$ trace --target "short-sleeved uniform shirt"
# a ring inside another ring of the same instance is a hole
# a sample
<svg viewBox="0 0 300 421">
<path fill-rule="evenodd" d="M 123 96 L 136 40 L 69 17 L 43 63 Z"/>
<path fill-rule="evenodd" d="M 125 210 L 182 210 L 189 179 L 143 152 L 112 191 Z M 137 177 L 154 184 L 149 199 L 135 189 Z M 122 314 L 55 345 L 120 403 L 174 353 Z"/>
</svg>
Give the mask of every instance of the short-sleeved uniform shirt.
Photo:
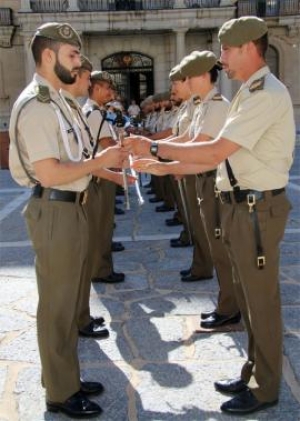
<svg viewBox="0 0 300 421">
<path fill-rule="evenodd" d="M 82 109 L 84 113 L 87 117 L 88 122 L 94 141 L 94 142 L 98 142 L 99 139 L 109 137 L 114 137 L 114 134 L 112 130 L 111 126 L 108 121 L 104 121 L 104 122 L 101 128 L 100 134 L 99 131 L 103 118 L 102 114 L 101 114 L 99 105 L 93 100 L 89 98 L 84 105 Z M 102 150 L 101 145 L 98 145 L 98 150 Z M 99 136 L 97 140 L 97 138 L 99 132 Z"/>
<path fill-rule="evenodd" d="M 231 104 L 226 122 L 218 137 L 226 138 L 242 147 L 230 156 L 228 160 L 241 189 L 252 189 L 260 191 L 276 189 L 286 186 L 288 179 L 288 174 L 292 163 L 295 140 L 295 124 L 291 99 L 286 87 L 270 72 L 269 68 L 265 66 L 251 76 L 247 82 L 243 84 Z M 223 191 L 232 190 L 224 161 L 218 166 L 217 187 Z"/>
<path fill-rule="evenodd" d="M 189 136 L 191 140 L 201 133 L 209 136 L 213 139 L 217 137 L 225 122 L 228 111 L 229 105 L 229 101 L 225 98 L 219 94 L 217 88 L 214 87 L 199 104 L 196 108 L 194 112 L 193 119 L 189 131 Z"/>
<path fill-rule="evenodd" d="M 83 155 L 79 153 L 80 149 L 78 141 L 74 135 L 74 123 L 73 115 L 68 108 L 65 101 L 60 93 L 55 90 L 48 82 L 48 81 L 37 74 L 35 74 L 32 81 L 19 96 L 12 109 L 10 124 L 10 147 L 9 160 L 10 170 L 13 177 L 20 185 L 30 187 L 34 185 L 26 173 L 19 158 L 16 141 L 18 140 L 19 149 L 26 168 L 30 175 L 35 179 L 37 179 L 32 163 L 51 158 L 58 160 L 63 163 L 70 162 L 73 158 L 80 161 L 84 159 Z M 56 189 L 80 192 L 86 189 L 90 180 L 90 176 L 85 176 L 75 181 L 51 187 Z M 36 97 L 39 85 L 46 86 L 49 90 L 51 100 L 57 104 L 58 108 L 62 110 L 59 117 L 57 112 L 54 107 L 52 102 L 41 102 Z M 63 141 L 62 130 L 66 131 L 68 143 L 69 155 Z M 28 102 L 27 102 L 29 98 L 34 98 Z M 83 128 L 78 127 L 79 131 Z"/>
<path fill-rule="evenodd" d="M 179 110 L 177 119 L 176 124 L 173 125 L 172 132 L 175 136 L 181 135 L 185 133 L 189 127 L 192 121 L 194 113 L 196 106 L 194 102 L 192 97 L 188 100 L 183 102 L 180 107 Z"/>
</svg>

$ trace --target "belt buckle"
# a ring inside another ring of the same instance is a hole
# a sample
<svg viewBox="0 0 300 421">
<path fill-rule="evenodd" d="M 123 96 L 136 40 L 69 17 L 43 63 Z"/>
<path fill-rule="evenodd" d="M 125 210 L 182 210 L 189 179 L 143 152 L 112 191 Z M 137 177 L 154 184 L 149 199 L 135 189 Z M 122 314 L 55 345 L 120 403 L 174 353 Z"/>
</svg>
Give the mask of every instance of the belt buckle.
<svg viewBox="0 0 300 421">
<path fill-rule="evenodd" d="M 216 239 L 219 239 L 221 236 L 221 228 L 215 228 L 214 231 L 214 235 Z"/>
<path fill-rule="evenodd" d="M 214 186 L 215 199 L 216 198 L 220 197 L 220 194 L 221 192 L 218 188 L 216 184 Z"/>
<path fill-rule="evenodd" d="M 257 265 L 258 269 L 263 269 L 266 263 L 266 257 L 264 256 L 258 256 L 257 259 Z"/>
<path fill-rule="evenodd" d="M 249 213 L 252 213 L 254 209 L 252 208 L 255 206 L 256 202 L 256 198 L 255 194 L 251 193 L 253 194 L 248 194 L 247 197 L 247 203 L 249 207 Z"/>
<path fill-rule="evenodd" d="M 85 205 L 87 202 L 88 195 L 88 191 L 86 190 L 84 190 L 81 194 L 82 196 L 80 202 L 81 205 Z"/>
</svg>

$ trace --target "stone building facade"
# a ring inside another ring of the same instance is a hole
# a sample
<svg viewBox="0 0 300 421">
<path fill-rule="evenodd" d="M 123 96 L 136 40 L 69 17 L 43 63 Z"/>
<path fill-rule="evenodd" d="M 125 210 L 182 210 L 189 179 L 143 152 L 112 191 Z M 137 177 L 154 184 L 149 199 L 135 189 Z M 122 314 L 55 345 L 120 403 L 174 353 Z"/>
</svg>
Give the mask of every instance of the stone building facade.
<svg viewBox="0 0 300 421">
<path fill-rule="evenodd" d="M 19 93 L 30 80 L 34 70 L 29 44 L 31 38 L 36 28 L 44 22 L 53 21 L 68 22 L 73 25 L 82 36 L 84 53 L 91 59 L 95 69 L 106 69 L 114 74 L 121 95 L 127 100 L 134 99 L 139 101 L 149 94 L 166 90 L 169 85 L 168 75 L 171 68 L 180 61 L 182 57 L 194 50 L 209 49 L 219 55 L 219 47 L 217 36 L 219 28 L 226 20 L 243 15 L 255 15 L 262 16 L 269 26 L 270 42 L 268 61 L 271 68 L 289 89 L 293 101 L 297 125 L 300 130 L 300 0 L 294 0 L 164 0 L 2 0 L 0 7 L 0 133 L 2 146 L 7 141 L 7 132 L 11 107 Z M 222 75 L 219 83 L 221 92 L 231 100 L 239 85 L 227 79 L 226 75 Z M 5 166 L 3 150 L 1 154 L 1 167 Z"/>
</svg>

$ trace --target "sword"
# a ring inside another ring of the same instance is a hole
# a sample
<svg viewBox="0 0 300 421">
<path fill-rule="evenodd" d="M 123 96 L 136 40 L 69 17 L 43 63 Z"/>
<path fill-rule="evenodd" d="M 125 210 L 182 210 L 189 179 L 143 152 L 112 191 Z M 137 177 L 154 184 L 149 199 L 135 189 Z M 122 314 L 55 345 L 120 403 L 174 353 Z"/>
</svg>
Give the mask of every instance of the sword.
<svg viewBox="0 0 300 421">
<path fill-rule="evenodd" d="M 122 112 L 118 112 L 117 114 L 116 123 L 118 139 L 120 146 L 123 146 L 124 130 L 124 124 Z M 124 197 L 125 201 L 124 202 L 125 208 L 126 210 L 130 210 L 130 205 L 129 192 L 127 179 L 126 170 L 122 169 L 123 186 L 124 190 Z"/>
<path fill-rule="evenodd" d="M 190 243 L 191 244 L 193 243 L 192 238 L 190 221 L 186 199 L 183 187 L 183 183 L 182 179 L 178 180 L 177 180 L 179 191 L 182 202 L 185 220 L 186 220 L 186 225 L 188 233 L 188 235 Z"/>
</svg>

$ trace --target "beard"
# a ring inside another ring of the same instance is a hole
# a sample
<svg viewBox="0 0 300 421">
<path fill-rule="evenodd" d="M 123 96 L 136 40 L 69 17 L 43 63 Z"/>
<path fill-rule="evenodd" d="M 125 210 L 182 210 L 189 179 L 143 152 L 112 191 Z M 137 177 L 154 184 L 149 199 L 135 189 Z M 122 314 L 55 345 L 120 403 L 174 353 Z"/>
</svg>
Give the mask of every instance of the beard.
<svg viewBox="0 0 300 421">
<path fill-rule="evenodd" d="M 75 73 L 74 77 L 69 70 L 61 64 L 57 56 L 56 57 L 56 62 L 54 67 L 54 71 L 59 80 L 65 84 L 72 84 L 75 82 L 76 78 L 77 75 Z M 77 70 L 77 68 L 75 68 L 71 70 Z"/>
</svg>

